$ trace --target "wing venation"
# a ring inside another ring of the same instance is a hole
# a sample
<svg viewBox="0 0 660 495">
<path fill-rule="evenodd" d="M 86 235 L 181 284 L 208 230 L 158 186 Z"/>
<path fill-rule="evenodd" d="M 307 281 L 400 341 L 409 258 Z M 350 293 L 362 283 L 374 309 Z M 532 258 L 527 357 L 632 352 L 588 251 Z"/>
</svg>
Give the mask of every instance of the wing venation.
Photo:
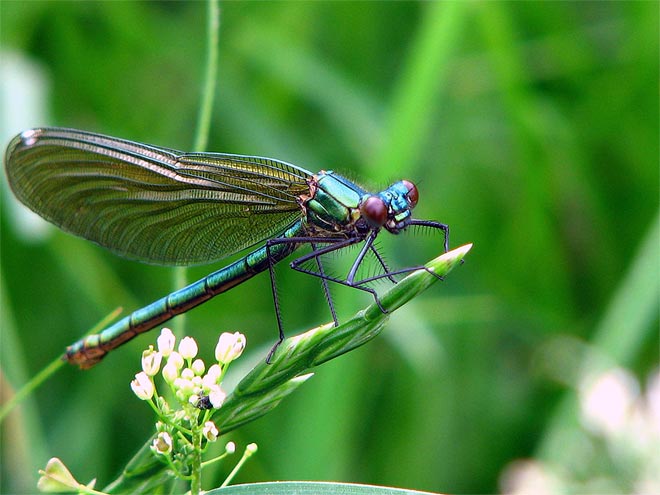
<svg viewBox="0 0 660 495">
<path fill-rule="evenodd" d="M 5 163 L 10 186 L 18 198 L 32 210 L 67 231 L 95 242 L 122 256 L 143 261 L 167 264 L 199 264 L 221 259 L 280 233 L 300 218 L 299 196 L 310 192 L 306 181 L 311 172 L 290 164 L 268 158 L 212 153 L 185 153 L 70 129 L 40 128 L 25 132 L 13 139 L 8 148 Z"/>
</svg>

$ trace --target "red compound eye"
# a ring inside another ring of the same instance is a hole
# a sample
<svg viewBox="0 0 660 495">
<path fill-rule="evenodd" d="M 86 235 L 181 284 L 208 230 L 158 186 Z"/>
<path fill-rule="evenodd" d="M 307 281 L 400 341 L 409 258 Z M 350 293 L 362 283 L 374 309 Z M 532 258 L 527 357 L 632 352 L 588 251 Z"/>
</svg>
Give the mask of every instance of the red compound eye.
<svg viewBox="0 0 660 495">
<path fill-rule="evenodd" d="M 408 190 L 407 198 L 408 198 L 411 207 L 413 207 L 417 204 L 419 197 L 419 193 L 417 187 L 413 183 L 405 179 L 401 181 L 405 186 Z"/>
<path fill-rule="evenodd" d="M 376 196 L 369 196 L 360 206 L 360 210 L 363 216 L 373 225 L 380 226 L 384 225 L 387 220 L 387 215 L 388 211 L 387 207 L 382 199 Z"/>
</svg>

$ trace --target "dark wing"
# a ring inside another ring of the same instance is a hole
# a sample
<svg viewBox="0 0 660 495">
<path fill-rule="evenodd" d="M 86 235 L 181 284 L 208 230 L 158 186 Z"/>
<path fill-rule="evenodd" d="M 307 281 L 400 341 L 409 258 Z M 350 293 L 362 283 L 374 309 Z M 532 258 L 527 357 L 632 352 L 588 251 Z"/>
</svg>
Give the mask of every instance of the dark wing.
<svg viewBox="0 0 660 495">
<path fill-rule="evenodd" d="M 302 216 L 297 197 L 310 191 L 306 181 L 311 172 L 289 164 L 268 158 L 210 153 L 186 153 L 70 129 L 54 128 L 39 128 L 24 132 L 13 139 L 7 148 L 5 164 L 10 186 L 21 202 L 46 219 L 67 231 L 95 242 L 124 257 L 163 264 L 191 264 L 206 263 L 223 258 L 281 233 Z"/>
</svg>

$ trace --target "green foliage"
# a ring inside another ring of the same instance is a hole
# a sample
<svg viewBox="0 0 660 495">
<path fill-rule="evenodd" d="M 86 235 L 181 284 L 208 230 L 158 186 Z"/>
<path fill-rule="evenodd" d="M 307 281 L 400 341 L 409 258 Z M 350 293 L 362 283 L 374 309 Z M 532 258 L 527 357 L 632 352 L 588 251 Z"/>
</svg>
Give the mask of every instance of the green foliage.
<svg viewBox="0 0 660 495">
<path fill-rule="evenodd" d="M 335 483 L 303 482 L 278 482 L 276 483 L 259 483 L 247 485 L 240 485 L 232 486 L 222 489 L 209 491 L 209 495 L 242 495 L 246 494 L 255 495 L 282 495 L 295 493 L 302 495 L 422 495 L 426 492 L 352 484 Z"/>
<path fill-rule="evenodd" d="M 311 382 L 269 415 L 229 435 L 239 446 L 256 440 L 261 448 L 236 481 L 307 479 L 352 481 L 456 493 L 497 491 L 500 474 L 512 460 L 538 455 L 566 469 L 584 465 L 584 474 L 607 471 L 613 459 L 595 455 L 599 443 L 580 433 L 572 391 L 594 353 L 631 370 L 642 382 L 658 362 L 658 10 L 655 2 L 228 2 L 221 5 L 219 82 L 208 150 L 273 156 L 313 170 L 332 169 L 380 186 L 403 177 L 417 181 L 421 194 L 416 216 L 450 224 L 453 246 L 474 241 L 475 247 L 464 268 L 394 314 L 381 336 L 365 347 L 323 365 Z M 75 127 L 180 149 L 192 149 L 203 75 L 206 7 L 198 2 L 4 2 L 0 2 L 0 40 L 3 52 L 3 143 L 24 128 L 45 124 Z M 25 236 L 26 220 L 15 216 L 6 188 L 2 191 L 1 312 L 3 376 L 16 389 L 94 323 L 120 305 L 130 312 L 170 291 L 172 270 L 117 259 L 97 247 L 52 230 L 39 242 Z M 133 398 L 129 386 L 144 342 L 138 338 L 87 373 L 67 367 L 3 424 L 2 492 L 33 492 L 39 469 L 56 454 L 82 479 L 112 480 L 152 432 L 149 411 Z M 202 348 L 224 330 L 246 333 L 255 363 L 275 341 L 276 329 L 267 277 L 259 277 L 215 299 L 185 316 Z M 318 282 L 286 269 L 286 263 L 277 271 L 286 326 L 290 334 L 330 320 Z M 440 253 L 440 239 L 405 234 L 382 243 L 391 265 L 413 265 Z M 336 288 L 342 322 L 370 299 Z M 20 96 L 40 80 L 48 87 L 42 107 Z M 24 67 L 13 64 L 20 54 L 37 69 L 10 86 Z M 214 266 L 189 269 L 189 280 L 206 275 Z M 217 472 L 207 486 L 217 486 L 227 472 Z M 618 492 L 635 483 L 623 477 Z"/>
</svg>

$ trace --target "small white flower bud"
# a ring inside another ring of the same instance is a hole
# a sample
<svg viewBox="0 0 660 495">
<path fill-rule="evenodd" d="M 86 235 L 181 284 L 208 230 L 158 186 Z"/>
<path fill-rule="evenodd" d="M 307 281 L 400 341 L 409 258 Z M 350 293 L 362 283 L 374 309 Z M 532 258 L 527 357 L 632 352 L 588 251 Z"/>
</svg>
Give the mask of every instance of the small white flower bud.
<svg viewBox="0 0 660 495">
<path fill-rule="evenodd" d="M 157 343 L 158 349 L 161 354 L 166 357 L 170 355 L 174 348 L 176 339 L 172 331 L 168 328 L 163 328 L 160 335 L 157 339 Z"/>
<path fill-rule="evenodd" d="M 246 454 L 250 455 L 255 453 L 258 449 L 258 447 L 256 443 L 251 443 L 246 446 Z"/>
<path fill-rule="evenodd" d="M 198 346 L 195 340 L 191 337 L 184 337 L 180 343 L 178 348 L 179 352 L 183 358 L 189 360 L 194 358 L 197 354 L 198 350 Z"/>
<path fill-rule="evenodd" d="M 149 348 L 142 353 L 142 358 L 141 362 L 143 371 L 150 376 L 155 376 L 158 372 L 160 368 L 162 357 L 161 353 L 155 350 L 153 346 L 150 345 Z"/>
<path fill-rule="evenodd" d="M 141 372 L 135 375 L 135 379 L 131 383 L 131 387 L 136 396 L 142 400 L 148 400 L 152 398 L 155 392 L 155 388 L 153 383 L 148 375 L 144 372 Z"/>
<path fill-rule="evenodd" d="M 236 446 L 234 442 L 231 441 L 227 443 L 225 447 L 225 452 L 228 454 L 234 454 L 236 449 Z"/>
<path fill-rule="evenodd" d="M 217 409 L 221 407 L 225 400 L 226 396 L 225 392 L 221 390 L 221 388 L 217 385 L 209 390 L 208 396 L 213 408 Z"/>
<path fill-rule="evenodd" d="M 246 339 L 244 335 L 238 332 L 232 333 L 225 332 L 220 335 L 215 351 L 215 356 L 217 361 L 221 364 L 227 364 L 238 358 L 242 353 L 246 345 Z"/>
<path fill-rule="evenodd" d="M 219 432 L 215 424 L 212 421 L 208 421 L 204 424 L 202 432 L 204 437 L 210 442 L 213 442 L 217 440 Z"/>
<path fill-rule="evenodd" d="M 172 438 L 169 433 L 165 432 L 160 432 L 154 440 L 151 446 L 152 449 L 155 453 L 163 455 L 169 454 L 172 450 L 172 444 L 173 446 Z"/>
<path fill-rule="evenodd" d="M 214 385 L 217 385 L 220 381 L 220 377 L 222 374 L 222 369 L 219 364 L 213 364 L 209 369 L 204 376 L 203 381 L 205 387 L 209 388 Z"/>
<path fill-rule="evenodd" d="M 210 374 L 206 374 L 202 379 L 202 388 L 207 392 L 212 388 L 218 384 L 217 380 L 216 380 L 214 375 Z"/>
<path fill-rule="evenodd" d="M 187 379 L 183 379 L 181 383 L 181 388 L 185 391 L 189 391 L 187 392 L 192 393 L 194 391 L 195 387 L 194 382 L 193 384 L 192 380 Z"/>
<path fill-rule="evenodd" d="M 168 358 L 167 364 L 171 364 L 175 366 L 178 370 L 182 369 L 184 365 L 184 360 L 182 356 L 178 352 L 174 351 L 173 351 Z"/>
<path fill-rule="evenodd" d="M 177 367 L 172 363 L 169 362 L 163 367 L 162 374 L 166 381 L 171 384 L 175 381 L 175 379 L 179 377 L 179 373 Z"/>
<path fill-rule="evenodd" d="M 205 365 L 202 359 L 197 359 L 191 364 L 191 368 L 195 374 L 200 376 L 204 373 L 205 369 Z"/>
</svg>

